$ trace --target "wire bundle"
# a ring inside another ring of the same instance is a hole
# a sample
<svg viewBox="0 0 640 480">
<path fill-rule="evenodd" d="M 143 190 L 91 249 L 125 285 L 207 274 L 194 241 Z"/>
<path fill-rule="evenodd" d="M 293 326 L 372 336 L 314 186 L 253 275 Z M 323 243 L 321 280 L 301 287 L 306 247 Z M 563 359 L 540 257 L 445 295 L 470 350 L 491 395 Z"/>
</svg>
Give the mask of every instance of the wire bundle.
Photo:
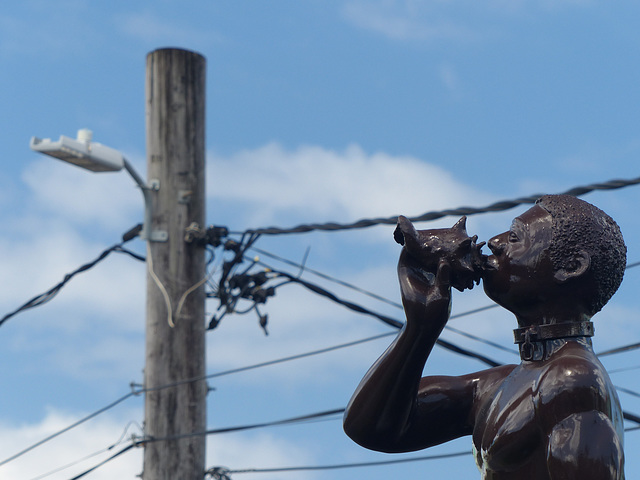
<svg viewBox="0 0 640 480">
<path fill-rule="evenodd" d="M 397 329 L 402 327 L 403 322 L 342 298 L 317 284 L 301 278 L 303 273 L 308 272 L 400 308 L 401 305 L 345 282 L 308 268 L 304 265 L 287 260 L 255 247 L 260 235 L 275 235 L 307 232 L 315 230 L 335 231 L 365 228 L 375 225 L 395 223 L 396 217 L 388 218 L 366 219 L 350 224 L 327 223 L 303 225 L 289 229 L 272 227 L 245 231 L 239 240 L 228 239 L 229 231 L 224 227 L 212 227 L 206 232 L 198 233 L 196 240 L 202 245 L 212 249 L 221 248 L 232 257 L 223 263 L 218 281 L 213 283 L 213 270 L 198 286 L 206 283 L 210 288 L 207 297 L 219 299 L 219 313 L 210 318 L 209 329 L 215 329 L 225 315 L 257 312 L 260 325 L 266 332 L 267 316 L 259 311 L 258 307 L 267 303 L 268 299 L 276 295 L 279 288 L 286 285 L 298 285 L 352 311 L 373 317 L 394 328 L 391 332 L 326 348 L 195 378 L 157 387 L 152 390 L 171 388 L 208 378 L 213 378 L 321 354 L 396 334 Z M 144 257 L 124 248 L 124 244 L 134 238 L 141 229 L 137 226 L 123 235 L 122 241 L 106 249 L 96 258 L 64 276 L 63 280 L 45 292 L 36 296 L 0 319 L 0 326 L 19 313 L 48 303 L 77 275 L 96 266 L 114 252 L 126 254 L 139 261 L 145 261 Z M 392 461 L 300 467 L 286 467 L 271 469 L 241 469 L 231 470 L 224 467 L 212 467 L 205 474 L 213 479 L 229 480 L 232 474 L 255 472 L 280 472 L 373 466 L 411 461 L 434 460 L 451 456 L 468 455 L 468 451 L 445 455 L 433 455 Z M 321 418 L 335 418 L 345 410 L 340 408 L 275 421 L 215 429 L 188 434 L 188 436 L 221 434 L 245 430 L 302 423 Z M 533 203 L 541 195 L 534 195 L 496 203 L 482 208 L 465 207 L 426 213 L 410 220 L 415 221 L 431 220 L 449 215 L 468 215 L 506 210 L 525 203 Z M 132 385 L 131 392 L 0 462 L 1 466 L 109 410 L 129 399 L 149 391 L 142 386 Z M 76 476 L 72 480 L 81 478 L 134 448 L 149 442 L 176 440 L 186 435 L 163 438 L 133 438 L 128 445 L 96 465 Z M 615 180 L 570 189 L 564 194 L 579 195 L 596 190 L 612 190 L 640 183 L 640 178 L 629 180 Z M 439 338 L 438 345 L 451 351 L 480 361 L 490 366 L 496 366 L 500 363 L 482 354 L 458 346 Z M 299 269 L 298 275 L 276 269 L 255 258 L 251 259 L 247 254 L 250 249 Z M 599 356 L 629 352 L 640 348 L 640 343 L 636 342 L 601 352 Z M 453 332 L 502 350 L 515 351 L 465 332 L 446 326 Z M 624 418 L 639 425 L 626 430 L 640 430 L 640 416 L 624 411 Z M 451 317 L 452 318 L 473 314 L 497 306 L 493 304 Z M 639 398 L 640 393 L 623 387 L 616 387 L 620 391 Z M 241 308 L 242 302 L 248 302 L 249 307 Z M 639 263 L 628 264 L 627 268 L 636 267 Z M 115 448 L 116 443 L 104 450 Z"/>
</svg>

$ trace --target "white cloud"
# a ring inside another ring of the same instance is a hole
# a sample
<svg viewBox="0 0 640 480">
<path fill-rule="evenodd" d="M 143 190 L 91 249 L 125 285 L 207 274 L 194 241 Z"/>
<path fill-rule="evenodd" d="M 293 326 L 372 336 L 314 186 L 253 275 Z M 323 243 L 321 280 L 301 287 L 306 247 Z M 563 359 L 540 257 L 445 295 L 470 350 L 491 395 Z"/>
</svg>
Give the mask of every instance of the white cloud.
<svg viewBox="0 0 640 480">
<path fill-rule="evenodd" d="M 297 444 L 266 433 L 257 434 L 229 435 L 210 436 L 207 441 L 207 468 L 218 467 L 225 467 L 231 470 L 253 468 L 279 468 L 286 466 L 306 465 L 315 464 L 314 455 Z M 259 478 L 265 480 L 282 480 L 282 472 L 261 473 Z M 302 480 L 309 478 L 311 474 L 296 471 L 295 478 Z"/>
<path fill-rule="evenodd" d="M 87 469 L 112 455 L 127 444 L 128 438 L 123 439 L 124 443 L 108 451 L 104 450 L 118 442 L 122 436 L 128 421 L 122 418 L 102 417 L 81 425 L 12 461 L 0 467 L 1 478 L 22 479 L 31 479 L 53 471 L 93 454 L 100 453 L 78 464 L 45 477 L 51 480 L 61 480 L 66 479 Z M 4 459 L 67 427 L 82 417 L 51 409 L 40 422 L 15 425 L 3 424 L 0 429 L 0 447 Z M 91 479 L 104 480 L 116 478 L 130 478 L 142 469 L 141 450 L 136 449 L 114 460 L 92 473 Z M 134 428 L 128 431 L 127 436 L 136 433 L 139 437 L 141 433 Z M 140 418 L 140 412 L 132 412 L 130 418 Z"/>
<path fill-rule="evenodd" d="M 209 203 L 226 203 L 234 216 L 246 215 L 242 222 L 253 227 L 276 222 L 337 220 L 350 221 L 365 217 L 419 214 L 424 211 L 472 203 L 486 196 L 458 182 L 449 172 L 412 157 L 380 153 L 368 154 L 355 144 L 337 152 L 316 146 L 306 146 L 289 151 L 274 143 L 223 158 L 215 157 L 210 162 Z M 107 231 L 117 241 L 123 225 L 131 225 L 131 218 L 142 216 L 142 198 L 127 175 L 97 175 L 44 158 L 28 166 L 22 178 L 31 192 L 19 215 L 8 212 L 10 229 L 0 240 L 0 258 L 5 274 L 14 280 L 0 294 L 0 303 L 7 312 L 59 282 L 65 274 L 96 257 L 107 246 L 90 240 L 86 230 Z M 38 352 L 51 366 L 74 378 L 132 378 L 137 378 L 140 360 L 134 353 L 144 324 L 144 266 L 130 258 L 114 254 L 95 268 L 74 278 L 54 301 L 38 309 L 30 325 L 38 327 Z M 226 320 L 209 342 L 217 343 L 212 368 L 240 366 L 324 347 L 379 332 L 384 328 L 377 320 L 348 312 L 297 286 L 283 287 L 281 298 L 272 299 L 265 308 L 271 319 L 270 336 L 265 339 L 253 315 Z M 368 265 L 366 274 L 359 265 L 356 273 L 342 272 L 341 276 L 372 289 L 397 295 L 393 255 Z M 362 369 L 372 358 L 364 349 L 355 357 L 346 352 L 337 352 L 315 367 L 315 372 L 338 372 L 341 364 L 351 364 L 353 369 Z M 314 243 L 310 267 L 326 258 L 336 259 L 338 250 L 346 250 L 338 237 Z M 64 347 L 70 342 L 79 342 L 82 335 L 110 325 L 102 336 L 71 352 Z M 308 370 L 287 368 L 288 381 L 308 374 Z M 397 246 L 385 228 L 384 241 L 390 250 Z M 245 352 L 238 363 L 228 361 L 239 351 Z M 46 335 L 54 328 L 64 341 Z M 22 238 L 18 244 L 12 239 L 18 231 Z M 333 285 L 327 288 L 348 297 Z M 372 237 L 367 231 L 359 238 Z"/>
<path fill-rule="evenodd" d="M 235 202 L 246 207 L 246 221 L 253 227 L 284 220 L 352 222 L 365 217 L 391 216 L 401 214 L 412 216 L 428 211 L 468 204 L 481 203 L 489 199 L 487 195 L 457 181 L 450 172 L 411 156 L 395 156 L 384 153 L 367 154 L 358 145 L 351 145 L 342 151 L 335 151 L 316 146 L 304 146 L 289 152 L 275 142 L 253 150 L 246 150 L 226 158 L 215 156 L 210 163 L 208 185 L 210 199 L 222 202 Z"/>
<path fill-rule="evenodd" d="M 62 280 L 64 275 L 93 260 L 105 249 L 121 241 L 122 234 L 144 218 L 144 204 L 142 195 L 132 179 L 125 173 L 97 174 L 47 158 L 40 158 L 27 165 L 22 174 L 23 185 L 29 190 L 21 196 L 24 200 L 20 205 L 3 209 L 4 230 L 0 237 L 0 258 L 4 272 L 12 278 L 12 282 L 0 292 L 0 304 L 8 304 L 43 292 Z M 144 275 L 144 266 L 133 260 L 112 252 L 111 257 L 89 272 L 82 272 L 64 288 L 63 303 L 107 314 L 128 313 L 137 307 L 127 299 L 143 295 L 143 287 L 139 285 Z M 133 241 L 128 247 L 140 247 Z M 122 298 L 122 291 L 130 293 Z M 105 239 L 112 238 L 108 244 Z"/>
<path fill-rule="evenodd" d="M 133 434 L 139 439 L 143 436 L 138 423 L 129 423 L 142 417 L 142 412 L 131 410 L 119 416 L 105 415 L 89 421 L 32 450 L 0 467 L 0 478 L 22 479 L 45 478 L 52 480 L 65 480 L 90 468 L 129 445 Z M 214 466 L 225 466 L 231 469 L 254 468 L 275 468 L 289 465 L 293 462 L 299 465 L 315 464 L 314 455 L 300 446 L 291 442 L 263 432 L 253 433 L 215 435 L 207 437 L 207 468 Z M 0 426 L 0 449 L 3 453 L 1 461 L 78 421 L 82 415 L 70 414 L 50 408 L 41 421 L 16 425 L 6 423 Z M 132 478 L 142 471 L 142 448 L 135 448 L 110 461 L 90 474 L 90 478 L 97 480 Z M 274 480 L 280 478 L 278 473 L 261 475 L 263 480 Z M 296 478 L 310 478 L 303 474 L 298 474 Z"/>
<path fill-rule="evenodd" d="M 451 173 L 413 157 L 366 152 L 355 144 L 339 152 L 312 145 L 289 150 L 275 143 L 225 157 L 212 157 L 209 170 L 209 202 L 220 212 L 222 204 L 245 225 L 258 226 L 274 222 L 338 220 L 347 222 L 365 217 L 418 214 L 430 210 L 488 201 L 487 195 L 457 181 Z M 12 231 L 20 231 L 24 235 L 18 247 L 8 236 L 0 239 L 7 247 L 0 261 L 14 282 L 2 295 L 3 305 L 25 296 L 26 291 L 36 293 L 60 280 L 62 274 L 95 257 L 104 247 L 88 239 L 86 231 L 99 217 L 102 231 L 119 232 L 142 209 L 142 201 L 129 178 L 122 176 L 98 176 L 44 159 L 22 176 L 32 193 L 20 219 L 11 219 Z M 38 335 L 25 328 L 23 342 L 37 342 L 29 348 L 52 369 L 79 381 L 102 379 L 110 384 L 138 379 L 142 361 L 142 298 L 144 294 L 144 266 L 124 257 L 109 260 L 72 281 L 55 301 L 41 310 L 42 316 L 65 320 L 56 327 L 56 335 L 47 338 L 47 320 L 38 318 Z M 329 346 L 391 330 L 376 319 L 353 313 L 295 285 L 286 287 L 262 309 L 270 316 L 269 337 L 264 336 L 253 314 L 225 318 L 219 329 L 207 335 L 209 350 L 208 372 L 248 365 Z M 317 390 L 330 385 L 331 393 L 321 400 L 343 406 L 363 373 L 390 341 L 390 337 L 368 344 L 257 372 L 250 379 L 251 388 L 267 388 L 275 384 L 282 395 L 300 395 L 296 388 L 311 377 Z M 280 436 L 232 436 L 210 438 L 208 466 L 219 464 L 232 468 L 263 467 L 313 463 L 312 455 Z M 384 254 L 365 263 L 357 263 L 337 274 L 340 278 L 398 300 L 394 263 L 397 256 Z M 362 247 L 357 241 L 346 247 L 342 236 L 318 237 L 310 258 L 310 267 Z M 111 463 L 114 470 L 104 469 L 111 478 L 126 478 L 141 468 L 137 451 Z M 10 435 L 25 436 L 28 428 L 35 429 L 24 444 L 72 419 L 65 417 L 54 425 L 46 424 L 6 428 Z M 97 450 L 117 438 L 121 425 L 104 426 L 104 435 L 88 446 Z M 57 460 L 81 458 L 87 452 L 64 444 L 53 451 Z M 372 302 L 329 283 L 326 287 L 343 297 L 368 306 Z M 389 229 L 385 229 L 383 250 L 398 252 Z M 111 317 L 92 338 L 80 338 L 104 317 Z M 24 475 L 20 472 L 7 478 L 28 478 L 47 469 L 34 469 Z M 234 385 L 246 389 L 246 377 L 232 380 Z M 212 379 L 211 383 L 229 392 L 222 383 Z M 79 345 L 71 351 L 64 348 L 71 343 Z M 51 468 L 65 462 L 41 464 Z M 402 319 L 401 310 L 389 315 Z M 33 289 L 35 277 L 39 288 Z"/>
<path fill-rule="evenodd" d="M 268 359 L 274 359 L 322 348 L 366 335 L 366 326 L 370 324 L 372 332 L 379 326 L 376 320 L 352 314 L 320 297 L 308 292 L 302 287 L 292 285 L 279 288 L 277 296 L 270 300 L 261 310 L 269 316 L 269 337 L 264 335 L 254 314 L 227 317 L 209 337 L 211 347 L 210 370 L 215 371 L 259 363 Z M 308 367 L 299 370 L 296 364 L 291 364 L 285 370 L 273 372 L 279 376 L 284 375 L 287 381 L 302 378 L 309 374 Z M 334 362 L 329 356 L 324 356 L 321 362 Z M 317 366 L 319 375 L 324 370 L 324 366 Z"/>
<path fill-rule="evenodd" d="M 567 8 L 584 7 L 595 4 L 593 0 L 493 0 L 486 2 L 478 2 L 467 0 L 377 0 L 373 1 L 351 0 L 344 5 L 342 12 L 345 19 L 356 27 L 380 34 L 392 40 L 407 41 L 418 41 L 430 43 L 441 41 L 466 42 L 489 38 L 495 35 L 493 24 L 496 16 L 506 15 L 512 18 L 541 13 L 545 14 Z"/>
<path fill-rule="evenodd" d="M 9 232 L 7 236 L 0 236 L 0 260 L 5 277 L 10 279 L 0 293 L 0 306 L 8 312 L 18 307 L 31 298 L 45 292 L 63 280 L 65 276 L 84 264 L 95 260 L 101 252 L 109 246 L 90 241 L 75 231 L 62 227 L 59 223 L 43 220 L 38 230 L 16 229 Z M 88 315 L 94 318 L 109 318 L 112 325 L 128 331 L 141 329 L 141 324 L 131 323 L 131 317 L 141 316 L 144 303 L 144 265 L 126 256 L 113 252 L 105 260 L 88 271 L 82 272 L 68 282 L 51 304 L 39 308 L 47 310 L 45 315 L 58 314 L 64 315 L 65 320 L 55 328 L 77 328 L 79 319 Z M 15 243 L 11 237 L 18 232 L 22 235 L 21 242 Z M 119 237 L 114 237 L 113 244 L 119 241 Z"/>
<path fill-rule="evenodd" d="M 346 20 L 361 28 L 381 34 L 393 40 L 416 40 L 427 41 L 450 40 L 463 40 L 467 41 L 476 37 L 475 33 L 465 26 L 456 23 L 445 18 L 433 18 L 429 15 L 423 15 L 426 5 L 420 2 L 408 1 L 383 0 L 376 2 L 350 1 L 345 5 L 342 12 Z"/>
<path fill-rule="evenodd" d="M 143 214 L 143 202 L 141 194 L 132 179 L 122 172 L 97 174 L 72 166 L 66 165 L 49 158 L 42 158 L 30 164 L 23 174 L 23 180 L 31 190 L 30 198 L 34 203 L 33 207 L 46 215 L 46 218 L 61 217 L 71 224 L 86 226 L 97 229 L 129 228 L 130 219 L 136 215 L 142 220 Z"/>
<path fill-rule="evenodd" d="M 4 228 L 0 235 L 0 263 L 6 280 L 0 293 L 0 307 L 4 314 L 13 311 L 30 299 L 45 292 L 63 280 L 65 275 L 94 260 L 108 247 L 119 242 L 121 233 L 142 217 L 143 204 L 141 195 L 126 175 L 97 175 L 46 159 L 26 166 L 22 179 L 29 192 L 22 195 L 23 203 L 2 210 Z M 44 360 L 42 368 L 78 379 L 99 378 L 138 378 L 141 362 L 136 353 L 141 351 L 139 336 L 144 330 L 145 265 L 126 256 L 113 252 L 103 262 L 71 279 L 51 302 L 9 320 L 12 330 L 10 349 L 15 358 L 32 355 Z M 77 343 L 77 348 L 69 349 L 69 345 Z M 127 246 L 135 247 L 136 241 Z"/>
<path fill-rule="evenodd" d="M 7 355 L 15 359 L 33 356 L 40 359 L 41 369 L 71 378 L 87 380 L 104 379 L 138 379 L 142 363 L 142 334 L 144 330 L 144 265 L 123 256 L 114 253 L 102 263 L 70 280 L 50 302 L 19 314 L 7 322 L 11 327 Z M 25 239 L 19 246 L 12 245 L 5 239 L 0 242 L 0 262 L 3 266 L 3 274 L 12 281 L 6 282 L 0 297 L 0 306 L 4 314 L 13 311 L 30 299 L 45 292 L 62 280 L 66 273 L 97 257 L 103 246 L 85 242 L 73 235 L 51 235 Z"/>
<path fill-rule="evenodd" d="M 363 218 L 392 216 L 399 213 L 410 215 L 468 204 L 489 203 L 488 196 L 457 181 L 451 173 L 410 156 L 394 156 L 383 153 L 368 154 L 355 144 L 339 152 L 311 145 L 288 151 L 275 142 L 256 149 L 243 151 L 227 157 L 214 156 L 210 161 L 208 188 L 211 206 L 219 213 L 232 206 L 236 212 L 241 205 L 244 217 L 231 219 L 251 227 L 284 223 L 326 221 L 349 222 Z M 269 337 L 264 337 L 254 314 L 227 317 L 209 338 L 210 366 L 212 371 L 243 366 L 338 344 L 391 330 L 377 319 L 349 311 L 307 291 L 304 287 L 292 285 L 283 288 L 260 310 L 270 316 Z M 338 235 L 306 237 L 295 246 L 304 253 L 304 246 L 312 246 L 308 266 L 322 270 L 325 261 L 332 264 L 332 273 L 349 282 L 398 301 L 399 297 L 395 268 L 399 248 L 391 237 L 392 226 L 376 231 L 361 231 L 346 237 Z M 311 375 L 323 381 L 331 381 L 331 377 L 351 370 L 362 372 L 389 342 L 388 338 L 362 348 L 338 351 L 303 365 L 297 363 L 271 372 L 260 381 L 268 382 L 277 377 L 282 384 L 292 384 Z M 402 312 L 306 274 L 304 278 L 323 285 L 340 297 L 385 313 L 393 318 L 404 319 Z M 282 253 L 286 257 L 296 256 L 284 247 Z M 364 248 L 371 248 L 371 255 L 361 253 Z M 355 261 L 355 255 L 362 255 L 363 262 Z M 211 311 L 217 307 L 217 302 L 208 305 Z M 453 220 L 446 218 L 441 223 L 451 224 Z"/>
<path fill-rule="evenodd" d="M 420 214 L 425 211 L 488 202 L 487 195 L 457 181 L 451 173 L 413 157 L 364 152 L 357 144 L 338 151 L 307 145 L 290 151 L 275 143 L 210 160 L 208 198 L 219 212 L 221 203 L 242 222 L 251 227 L 280 222 L 334 220 L 348 222 L 367 217 Z M 127 175 L 96 175 L 45 159 L 30 166 L 23 177 L 32 192 L 23 220 L 13 220 L 13 230 L 22 232 L 23 239 L 17 246 L 10 238 L 0 239 L 0 261 L 13 282 L 0 293 L 0 302 L 8 311 L 60 281 L 64 274 L 95 258 L 107 246 L 91 242 L 80 232 L 98 221 L 105 230 L 117 232 L 143 207 L 140 195 Z M 271 317 L 270 336 L 265 339 L 254 314 L 227 319 L 210 339 L 216 354 L 211 367 L 215 369 L 240 366 L 333 345 L 383 331 L 386 327 L 375 319 L 351 313 L 298 286 L 288 286 L 263 309 Z M 104 263 L 72 280 L 52 303 L 38 310 L 37 325 L 46 332 L 53 327 L 71 341 L 105 321 L 116 334 L 142 334 L 144 322 L 144 265 L 114 253 Z M 395 264 L 398 246 L 392 241 L 390 227 L 376 233 L 362 232 L 346 247 L 341 237 L 319 238 L 313 246 L 309 267 L 350 255 L 349 249 L 362 249 L 361 238 L 383 240 L 385 254 L 358 264 L 355 271 L 341 271 L 339 277 L 398 300 Z M 74 378 L 92 376 L 114 378 L 131 375 L 131 365 L 141 360 L 131 354 L 139 338 L 105 336 L 72 353 L 65 350 L 66 341 L 44 346 L 40 337 L 41 353 Z M 372 360 L 368 349 L 354 356 L 344 351 L 332 355 L 315 367 L 317 373 L 338 371 L 342 363 L 359 370 Z M 367 305 L 371 299 L 353 298 L 354 294 L 330 284 L 326 287 L 340 296 Z M 286 371 L 289 380 L 309 374 L 302 369 L 292 368 Z M 52 323 L 47 319 L 65 317 L 63 322 Z M 402 311 L 393 312 L 389 315 L 402 319 Z M 76 359 L 86 356 L 86 361 L 80 365 Z"/>
</svg>

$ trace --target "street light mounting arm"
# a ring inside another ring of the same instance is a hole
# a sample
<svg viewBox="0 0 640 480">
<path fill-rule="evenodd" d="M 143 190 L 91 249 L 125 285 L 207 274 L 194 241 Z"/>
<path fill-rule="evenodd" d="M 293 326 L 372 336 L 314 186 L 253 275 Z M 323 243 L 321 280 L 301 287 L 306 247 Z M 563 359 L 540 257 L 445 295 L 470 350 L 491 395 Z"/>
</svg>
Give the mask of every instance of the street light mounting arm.
<svg viewBox="0 0 640 480">
<path fill-rule="evenodd" d="M 126 158 L 123 157 L 123 166 L 139 187 L 143 196 L 145 208 L 143 228 L 140 234 L 140 238 L 143 240 L 159 242 L 167 241 L 168 235 L 166 231 L 162 230 L 151 230 L 152 211 L 153 211 L 151 192 L 159 189 L 158 181 L 152 181 L 147 184 L 137 172 Z"/>
<path fill-rule="evenodd" d="M 31 149 L 93 172 L 113 172 L 125 169 L 140 188 L 144 198 L 145 210 L 143 228 L 139 235 L 143 240 L 160 242 L 167 241 L 168 236 L 166 231 L 151 231 L 152 207 L 151 191 L 156 191 L 160 188 L 157 181 L 147 184 L 128 161 L 121 152 L 98 143 L 92 142 L 92 131 L 85 129 L 80 129 L 75 140 L 62 135 L 57 142 L 47 138 L 43 139 L 32 137 L 30 143 Z"/>
</svg>

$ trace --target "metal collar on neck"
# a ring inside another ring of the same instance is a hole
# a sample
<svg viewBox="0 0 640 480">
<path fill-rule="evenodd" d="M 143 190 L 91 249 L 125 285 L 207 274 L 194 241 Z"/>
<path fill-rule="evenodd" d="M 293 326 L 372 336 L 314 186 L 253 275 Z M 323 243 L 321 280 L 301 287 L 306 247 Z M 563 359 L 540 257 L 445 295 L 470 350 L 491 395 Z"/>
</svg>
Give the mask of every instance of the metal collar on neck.
<svg viewBox="0 0 640 480">
<path fill-rule="evenodd" d="M 577 322 L 541 325 L 535 325 L 514 330 L 514 343 L 519 345 L 521 360 L 532 360 L 534 356 L 535 344 L 543 342 L 547 340 L 561 339 L 575 337 L 590 337 L 594 335 L 594 327 L 592 321 L 586 321 L 582 322 Z"/>
</svg>

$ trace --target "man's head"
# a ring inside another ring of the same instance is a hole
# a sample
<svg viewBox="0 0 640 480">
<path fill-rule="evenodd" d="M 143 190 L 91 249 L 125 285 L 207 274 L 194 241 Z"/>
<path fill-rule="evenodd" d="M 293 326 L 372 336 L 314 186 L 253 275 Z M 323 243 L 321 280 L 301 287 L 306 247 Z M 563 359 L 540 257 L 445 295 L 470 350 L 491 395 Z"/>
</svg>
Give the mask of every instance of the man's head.
<svg viewBox="0 0 640 480">
<path fill-rule="evenodd" d="M 570 263 L 586 253 L 589 267 L 583 276 L 586 288 L 585 293 L 586 307 L 592 315 L 600 311 L 620 286 L 626 265 L 626 247 L 620 229 L 613 219 L 596 207 L 576 197 L 565 195 L 545 195 L 535 202 L 552 216 L 552 237 L 550 247 L 550 256 L 555 270 L 569 270 L 575 267 Z"/>
</svg>

